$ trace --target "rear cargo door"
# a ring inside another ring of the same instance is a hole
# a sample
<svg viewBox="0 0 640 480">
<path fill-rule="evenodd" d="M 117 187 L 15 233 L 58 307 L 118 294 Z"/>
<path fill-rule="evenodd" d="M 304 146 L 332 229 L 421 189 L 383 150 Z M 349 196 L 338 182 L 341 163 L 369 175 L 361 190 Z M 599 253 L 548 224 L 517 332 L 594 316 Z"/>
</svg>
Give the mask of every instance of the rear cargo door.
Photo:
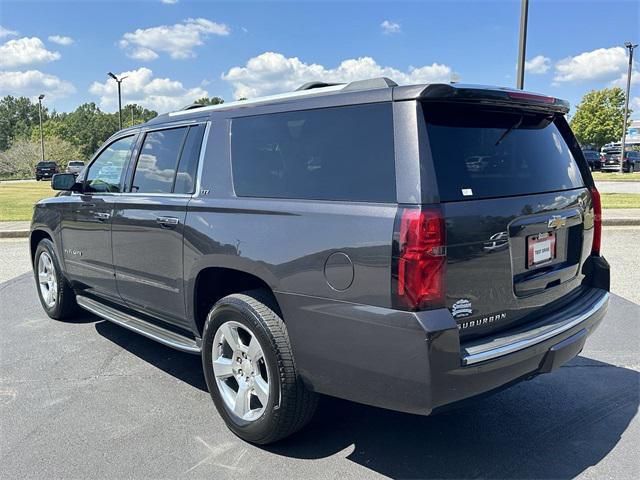
<svg viewBox="0 0 640 480">
<path fill-rule="evenodd" d="M 583 180 L 584 166 L 580 167 L 567 143 L 567 127 L 564 119 L 555 114 L 475 105 L 424 103 L 423 107 L 427 126 L 430 153 L 437 179 L 438 192 L 446 222 L 447 246 L 447 304 L 458 324 L 462 338 L 480 336 L 527 321 L 558 307 L 577 293 L 582 279 L 581 266 L 591 250 L 593 219 L 590 193 Z"/>
</svg>

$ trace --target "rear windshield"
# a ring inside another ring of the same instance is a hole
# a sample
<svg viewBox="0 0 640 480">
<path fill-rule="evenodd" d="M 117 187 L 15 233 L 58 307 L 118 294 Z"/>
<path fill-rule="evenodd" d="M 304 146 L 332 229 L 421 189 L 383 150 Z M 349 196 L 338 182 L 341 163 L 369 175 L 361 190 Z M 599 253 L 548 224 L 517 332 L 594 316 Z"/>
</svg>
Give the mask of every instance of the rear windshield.
<svg viewBox="0 0 640 480">
<path fill-rule="evenodd" d="M 553 115 L 518 111 L 519 112 L 448 104 L 425 104 L 425 114 L 429 139 L 441 200 L 446 201 L 499 197 L 565 190 L 584 186 L 579 169 L 563 137 L 555 124 Z"/>
<path fill-rule="evenodd" d="M 38 166 L 45 167 L 55 167 L 56 165 L 56 163 L 54 162 L 40 162 L 39 161 Z"/>
<path fill-rule="evenodd" d="M 69 166 L 84 166 L 84 162 L 80 161 L 71 161 L 70 163 L 69 161 Z"/>
</svg>

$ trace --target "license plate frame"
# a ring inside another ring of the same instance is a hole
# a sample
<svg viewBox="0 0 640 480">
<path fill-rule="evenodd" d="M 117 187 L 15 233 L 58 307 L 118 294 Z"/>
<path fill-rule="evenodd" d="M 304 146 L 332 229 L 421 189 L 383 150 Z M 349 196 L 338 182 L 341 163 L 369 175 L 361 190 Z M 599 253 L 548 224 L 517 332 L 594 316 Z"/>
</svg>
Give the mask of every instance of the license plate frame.
<svg viewBox="0 0 640 480">
<path fill-rule="evenodd" d="M 555 232 L 546 232 L 533 235 L 527 237 L 527 268 L 534 268 L 551 263 L 556 257 L 556 240 L 557 240 Z"/>
</svg>

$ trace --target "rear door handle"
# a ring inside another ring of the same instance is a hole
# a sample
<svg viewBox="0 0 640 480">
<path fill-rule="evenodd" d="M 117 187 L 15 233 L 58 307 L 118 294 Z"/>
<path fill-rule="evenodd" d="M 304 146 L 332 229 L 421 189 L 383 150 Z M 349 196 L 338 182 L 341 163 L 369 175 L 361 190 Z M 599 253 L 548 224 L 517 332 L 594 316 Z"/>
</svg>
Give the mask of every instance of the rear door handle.
<svg viewBox="0 0 640 480">
<path fill-rule="evenodd" d="M 94 215 L 100 220 L 108 220 L 111 216 L 111 214 L 110 213 L 102 212 L 98 212 Z"/>
<path fill-rule="evenodd" d="M 165 226 L 174 226 L 179 224 L 179 219 L 175 217 L 174 217 L 161 216 L 156 218 L 157 223 L 158 223 Z"/>
</svg>

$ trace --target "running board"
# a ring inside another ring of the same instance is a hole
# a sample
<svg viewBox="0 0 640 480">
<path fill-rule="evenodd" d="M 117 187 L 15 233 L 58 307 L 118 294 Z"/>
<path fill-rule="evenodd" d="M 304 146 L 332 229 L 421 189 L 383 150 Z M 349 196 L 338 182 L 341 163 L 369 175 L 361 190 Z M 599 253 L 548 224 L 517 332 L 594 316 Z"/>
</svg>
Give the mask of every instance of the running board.
<svg viewBox="0 0 640 480">
<path fill-rule="evenodd" d="M 86 310 L 109 321 L 170 347 L 186 352 L 195 354 L 199 354 L 201 350 L 200 346 L 194 340 L 134 316 L 120 311 L 87 297 L 78 295 L 76 298 L 77 304 Z"/>
</svg>

